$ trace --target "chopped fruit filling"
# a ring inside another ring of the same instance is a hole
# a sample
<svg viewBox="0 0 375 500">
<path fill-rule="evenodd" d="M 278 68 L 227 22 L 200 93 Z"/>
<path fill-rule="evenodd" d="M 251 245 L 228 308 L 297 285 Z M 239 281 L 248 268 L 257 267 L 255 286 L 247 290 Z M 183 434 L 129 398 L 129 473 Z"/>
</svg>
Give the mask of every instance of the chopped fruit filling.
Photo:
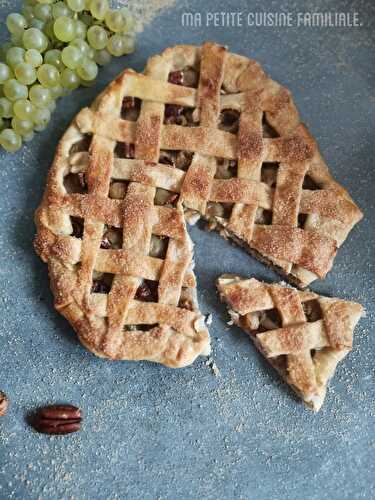
<svg viewBox="0 0 375 500">
<path fill-rule="evenodd" d="M 104 232 L 100 247 L 100 248 L 105 249 L 121 249 L 122 247 L 122 239 L 123 237 L 122 230 L 117 228 L 111 227 L 107 227 Z"/>
<path fill-rule="evenodd" d="M 84 194 L 88 192 L 88 188 L 86 180 L 85 172 L 80 172 L 78 173 L 69 173 L 64 179 L 64 186 L 68 194 L 75 193 Z"/>
<path fill-rule="evenodd" d="M 237 133 L 239 129 L 239 122 L 240 112 L 236 110 L 230 109 L 225 109 L 220 113 L 219 122 L 219 129 L 229 132 L 233 133 Z"/>
<path fill-rule="evenodd" d="M 217 160 L 217 167 L 215 175 L 216 180 L 217 179 L 227 179 L 231 178 L 236 177 L 237 171 L 237 161 L 235 160 L 230 160 L 222 158 Z"/>
<path fill-rule="evenodd" d="M 143 280 L 142 284 L 139 286 L 135 295 L 135 299 L 138 300 L 148 302 L 157 302 L 158 300 L 158 283 L 155 281 L 147 280 Z"/>
<path fill-rule="evenodd" d="M 82 240 L 84 228 L 84 221 L 82 218 L 71 216 L 70 219 L 72 226 L 73 230 L 72 235 L 73 236 Z"/>
<path fill-rule="evenodd" d="M 115 151 L 115 155 L 119 158 L 123 158 L 130 159 L 135 158 L 135 146 L 133 143 L 119 142 L 116 145 Z"/>
<path fill-rule="evenodd" d="M 94 270 L 93 276 L 93 280 L 91 289 L 91 293 L 97 293 L 108 294 L 110 291 L 112 286 L 113 278 L 114 280 L 114 275 L 109 273 L 102 273 L 95 271 Z"/>
<path fill-rule="evenodd" d="M 150 244 L 150 248 L 149 255 L 152 257 L 161 258 L 161 259 L 165 258 L 166 253 L 167 251 L 169 238 L 152 235 Z"/>
<path fill-rule="evenodd" d="M 126 195 L 127 189 L 127 185 L 129 185 L 125 182 L 115 181 L 110 184 L 109 195 L 109 197 L 113 199 L 124 199 Z"/>
<path fill-rule="evenodd" d="M 306 318 L 308 322 L 314 322 L 319 320 L 323 318 L 323 315 L 321 307 L 318 300 L 317 299 L 313 299 L 302 303 L 302 307 L 303 307 Z"/>
</svg>

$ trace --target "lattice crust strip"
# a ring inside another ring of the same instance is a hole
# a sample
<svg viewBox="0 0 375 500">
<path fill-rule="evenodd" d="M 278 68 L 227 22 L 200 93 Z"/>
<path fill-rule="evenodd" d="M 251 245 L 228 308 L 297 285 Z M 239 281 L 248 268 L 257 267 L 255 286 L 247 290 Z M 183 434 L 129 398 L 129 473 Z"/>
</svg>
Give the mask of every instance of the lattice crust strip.
<svg viewBox="0 0 375 500">
<path fill-rule="evenodd" d="M 152 359 L 171 366 L 183 366 L 208 349 L 208 334 L 197 307 L 192 260 L 192 246 L 184 223 L 203 216 L 215 228 L 304 286 L 318 277 L 323 278 L 331 267 L 337 249 L 362 215 L 345 190 L 332 179 L 313 139 L 300 121 L 289 91 L 267 77 L 257 62 L 230 53 L 223 47 L 207 42 L 202 47 L 176 46 L 149 60 L 144 75 L 127 69 L 99 95 L 92 106 L 79 112 L 59 143 L 42 203 L 36 214 L 37 227 L 36 250 L 48 264 L 57 307 L 71 322 L 84 343 L 97 354 L 117 359 Z M 148 312 L 156 323 L 127 323 L 134 307 Z M 165 306 L 169 306 L 167 323 L 163 323 Z M 150 314 L 150 302 L 160 314 Z"/>
<path fill-rule="evenodd" d="M 353 331 L 363 312 L 362 306 L 358 303 L 320 296 L 310 291 L 299 291 L 286 286 L 262 283 L 253 278 L 245 279 L 230 275 L 223 275 L 218 280 L 217 286 L 222 299 L 228 306 L 230 315 L 234 323 L 247 332 L 258 349 L 291 387 L 313 411 L 319 411 L 324 401 L 329 379 L 333 376 L 338 364 L 352 349 Z"/>
</svg>

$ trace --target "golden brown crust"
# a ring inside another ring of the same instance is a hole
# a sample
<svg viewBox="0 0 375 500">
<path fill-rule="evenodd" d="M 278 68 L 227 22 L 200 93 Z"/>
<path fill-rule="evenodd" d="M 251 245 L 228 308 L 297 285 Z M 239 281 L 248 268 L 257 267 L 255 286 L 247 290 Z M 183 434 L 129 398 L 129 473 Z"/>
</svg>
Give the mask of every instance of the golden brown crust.
<svg viewBox="0 0 375 500">
<path fill-rule="evenodd" d="M 343 359 L 351 349 L 354 329 L 363 312 L 363 308 L 360 304 L 339 299 L 323 297 L 308 291 L 299 291 L 285 286 L 260 282 L 253 278 L 245 279 L 231 275 L 224 275 L 219 277 L 217 285 L 222 299 L 229 307 L 233 321 L 247 332 L 257 347 L 289 384 L 302 398 L 307 405 L 318 411 L 323 403 L 329 380 L 333 375 L 339 361 Z M 277 312 L 280 317 L 280 324 L 274 318 L 273 310 Z M 267 320 L 267 310 L 269 315 Z"/>
</svg>

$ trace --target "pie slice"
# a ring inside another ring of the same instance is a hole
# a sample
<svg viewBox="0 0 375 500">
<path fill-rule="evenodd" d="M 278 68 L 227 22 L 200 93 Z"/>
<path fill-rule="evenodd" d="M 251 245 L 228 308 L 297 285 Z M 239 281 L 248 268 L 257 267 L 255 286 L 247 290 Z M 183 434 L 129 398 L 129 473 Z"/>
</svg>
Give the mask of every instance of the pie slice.
<svg viewBox="0 0 375 500">
<path fill-rule="evenodd" d="M 358 303 L 320 296 L 310 291 L 300 291 L 283 285 L 267 284 L 253 278 L 245 279 L 230 275 L 223 275 L 218 280 L 217 286 L 222 300 L 227 304 L 232 321 L 248 334 L 258 349 L 296 393 L 316 412 L 321 408 L 326 394 L 328 381 L 333 376 L 338 364 L 350 351 L 352 347 L 354 329 L 363 312 L 362 306 Z"/>
</svg>

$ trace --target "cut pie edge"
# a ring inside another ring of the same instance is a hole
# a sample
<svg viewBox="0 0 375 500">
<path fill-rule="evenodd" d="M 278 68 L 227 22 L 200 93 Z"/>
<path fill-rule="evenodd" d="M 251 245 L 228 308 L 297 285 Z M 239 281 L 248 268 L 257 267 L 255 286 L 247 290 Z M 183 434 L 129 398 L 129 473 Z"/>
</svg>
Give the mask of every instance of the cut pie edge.
<svg viewBox="0 0 375 500">
<path fill-rule="evenodd" d="M 352 350 L 353 332 L 365 309 L 360 304 L 336 298 L 325 297 L 308 290 L 301 291 L 284 284 L 269 284 L 253 278 L 244 278 L 234 275 L 227 274 L 218 277 L 217 286 L 221 300 L 226 304 L 232 321 L 248 334 L 258 350 L 276 370 L 290 387 L 304 402 L 307 406 L 316 412 L 322 407 L 327 392 L 328 382 L 333 376 L 338 364 Z M 315 308 L 317 302 L 320 316 L 314 310 L 311 322 L 305 314 L 304 306 Z"/>
</svg>

